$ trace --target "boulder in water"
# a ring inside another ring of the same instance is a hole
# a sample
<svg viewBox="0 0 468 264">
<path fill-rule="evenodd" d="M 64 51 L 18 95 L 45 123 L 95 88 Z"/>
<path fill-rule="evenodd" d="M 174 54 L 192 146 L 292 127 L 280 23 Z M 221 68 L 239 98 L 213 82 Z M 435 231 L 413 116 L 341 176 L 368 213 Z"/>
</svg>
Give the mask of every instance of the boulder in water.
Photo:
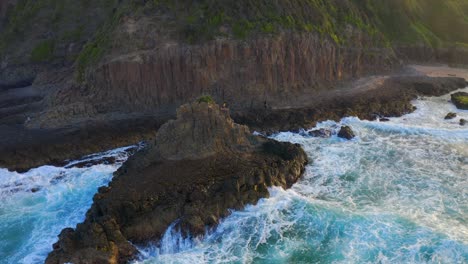
<svg viewBox="0 0 468 264">
<path fill-rule="evenodd" d="M 468 110 L 468 93 L 464 92 L 458 92 L 451 95 L 451 101 L 455 104 L 457 108 L 464 110 Z"/>
<path fill-rule="evenodd" d="M 460 119 L 459 123 L 461 126 L 465 126 L 467 124 L 467 120 L 463 119 Z"/>
<path fill-rule="evenodd" d="M 338 137 L 350 140 L 354 138 L 355 136 L 354 132 L 352 130 L 349 126 L 342 126 L 338 134 Z"/>
<path fill-rule="evenodd" d="M 445 116 L 445 120 L 455 119 L 454 118 L 458 115 L 455 113 L 451 112 L 449 113 Z"/>
</svg>

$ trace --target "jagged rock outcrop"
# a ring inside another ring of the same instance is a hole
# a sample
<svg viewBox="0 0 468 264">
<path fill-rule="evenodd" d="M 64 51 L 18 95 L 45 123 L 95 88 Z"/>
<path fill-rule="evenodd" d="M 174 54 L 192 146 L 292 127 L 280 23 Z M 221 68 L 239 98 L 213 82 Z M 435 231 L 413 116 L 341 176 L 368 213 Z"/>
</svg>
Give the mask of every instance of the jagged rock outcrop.
<svg viewBox="0 0 468 264">
<path fill-rule="evenodd" d="M 182 105 L 177 111 L 177 119 L 169 121 L 160 128 L 155 139 L 156 144 L 155 149 L 163 159 L 170 160 L 189 160 L 202 159 L 220 153 L 229 153 L 234 156 L 238 153 L 253 151 L 258 143 L 258 139 L 252 135 L 247 127 L 235 124 L 230 117 L 227 109 L 220 109 L 217 105 L 210 103 L 195 103 Z"/>
<path fill-rule="evenodd" d="M 160 239 L 169 225 L 177 221 L 176 227 L 185 234 L 189 233 L 195 236 L 203 234 L 206 228 L 214 227 L 221 218 L 229 214 L 228 209 L 240 209 L 247 204 L 255 204 L 259 198 L 268 196 L 267 186 L 275 186 L 290 187 L 301 175 L 307 162 L 306 154 L 299 146 L 288 143 L 282 143 L 251 135 L 247 127 L 235 124 L 230 118 L 226 110 L 212 103 L 196 102 L 178 108 L 177 119 L 164 124 L 158 132 L 154 143 L 128 160 L 116 173 L 109 187 L 102 187 L 95 196 L 93 205 L 87 214 L 84 223 L 77 225 L 75 230 L 69 228 L 62 231 L 52 253 L 48 257 L 46 263 L 122 263 L 132 258 L 137 253 L 135 248 L 130 242 L 140 244 Z"/>
</svg>

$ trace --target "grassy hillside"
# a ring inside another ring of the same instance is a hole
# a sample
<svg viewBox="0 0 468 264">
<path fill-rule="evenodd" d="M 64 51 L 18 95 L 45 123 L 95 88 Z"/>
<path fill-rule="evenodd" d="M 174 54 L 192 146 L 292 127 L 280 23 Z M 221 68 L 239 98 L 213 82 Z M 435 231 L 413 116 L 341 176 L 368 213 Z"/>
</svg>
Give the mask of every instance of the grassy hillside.
<svg viewBox="0 0 468 264">
<path fill-rule="evenodd" d="M 468 41 L 468 0 L 193 0 L 28 0 L 19 0 L 16 6 L 8 11 L 4 28 L 0 35 L 0 58 L 7 56 L 19 63 L 30 62 L 37 63 L 64 60 L 70 62 L 78 61 L 80 68 L 98 61 L 108 50 L 112 37 L 112 32 L 124 16 L 139 17 L 148 17 L 162 24 L 171 38 L 188 43 L 198 43 L 220 37 L 243 39 L 253 36 L 275 34 L 281 31 L 315 32 L 325 38 L 329 38 L 341 45 L 353 44 L 347 37 L 350 28 L 361 30 L 374 40 L 374 45 L 409 45 L 422 44 L 435 47 L 457 45 L 464 46 Z"/>
<path fill-rule="evenodd" d="M 92 38 L 98 28 L 100 28 L 113 14 L 118 6 L 118 0 L 103 0 L 99 1 L 85 0 L 18 0 L 15 5 L 10 6 L 2 24 L 4 25 L 0 34 L 0 55 L 7 56 L 14 62 L 24 63 L 29 61 L 34 63 L 49 62 L 57 60 L 61 61 L 65 60 L 74 61 L 81 50 L 82 45 Z"/>
<path fill-rule="evenodd" d="M 438 47 L 448 45 L 468 43 L 468 0 L 359 0 L 353 0 L 360 10 L 367 14 L 373 24 L 391 41 L 395 44 L 410 44 L 423 43 L 427 45 Z"/>
<path fill-rule="evenodd" d="M 145 9 L 164 15 L 165 20 L 176 21 L 176 27 L 181 37 L 189 42 L 201 41 L 219 36 L 226 36 L 243 39 L 253 34 L 274 34 L 282 30 L 288 30 L 314 32 L 330 37 L 338 43 L 344 42 L 343 34 L 348 24 L 370 33 L 376 33 L 372 24 L 366 19 L 366 14 L 350 1 L 334 0 L 249 0 L 223 1 L 211 0 L 187 1 L 156 0 L 145 4 Z"/>
</svg>

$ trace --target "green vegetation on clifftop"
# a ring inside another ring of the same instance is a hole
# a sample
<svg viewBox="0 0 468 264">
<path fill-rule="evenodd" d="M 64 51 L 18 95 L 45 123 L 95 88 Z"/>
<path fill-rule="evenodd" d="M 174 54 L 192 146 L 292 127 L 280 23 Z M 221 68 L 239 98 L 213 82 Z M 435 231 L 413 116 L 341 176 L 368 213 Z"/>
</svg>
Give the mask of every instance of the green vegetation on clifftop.
<svg viewBox="0 0 468 264">
<path fill-rule="evenodd" d="M 361 10 L 367 14 L 373 24 L 391 41 L 396 44 L 423 44 L 431 46 L 461 45 L 468 42 L 468 0 L 352 0 L 358 7 Z"/>
<path fill-rule="evenodd" d="M 344 35 L 348 26 L 358 28 L 368 33 L 373 34 L 377 32 L 375 28 L 370 22 L 365 14 L 350 1 L 334 0 L 255 0 L 218 1 L 214 0 L 184 1 L 177 1 L 158 0 L 144 4 L 145 8 L 164 15 L 176 23 L 177 30 L 182 38 L 191 43 L 208 40 L 218 37 L 231 37 L 243 39 L 255 34 L 274 34 L 283 30 L 293 31 L 316 32 L 323 36 L 330 37 L 337 43 L 341 43 L 344 39 Z"/>
<path fill-rule="evenodd" d="M 50 60 L 53 56 L 54 46 L 54 41 L 52 40 L 47 40 L 40 43 L 32 50 L 31 57 L 31 61 L 36 62 L 42 62 Z"/>
<path fill-rule="evenodd" d="M 119 43 L 114 41 L 115 31 L 122 22 L 123 17 L 130 17 L 136 20 L 146 18 L 161 26 L 163 37 L 190 44 L 196 44 L 217 38 L 247 39 L 252 37 L 273 35 L 286 31 L 314 33 L 339 45 L 349 46 L 356 42 L 349 38 L 351 31 L 360 31 L 368 36 L 370 47 L 389 46 L 466 47 L 468 42 L 468 0 L 223 0 L 95 0 L 17 0 L 9 8 L 4 18 L 0 17 L 0 61 L 8 57 L 9 63 L 47 62 L 53 60 L 60 60 L 77 65 L 78 78 L 82 79 L 85 71 L 89 66 L 98 63 L 112 48 L 119 47 Z M 136 47 L 144 40 L 126 39 L 124 41 Z"/>
<path fill-rule="evenodd" d="M 27 0 L 5 1 L 10 4 L 4 17 L 0 17 L 0 61 L 8 57 L 10 63 L 45 62 L 51 62 L 51 60 L 58 60 L 73 63 L 86 42 L 92 39 L 96 32 L 113 17 L 119 4 L 120 0 L 101 0 L 97 1 L 85 0 Z"/>
</svg>

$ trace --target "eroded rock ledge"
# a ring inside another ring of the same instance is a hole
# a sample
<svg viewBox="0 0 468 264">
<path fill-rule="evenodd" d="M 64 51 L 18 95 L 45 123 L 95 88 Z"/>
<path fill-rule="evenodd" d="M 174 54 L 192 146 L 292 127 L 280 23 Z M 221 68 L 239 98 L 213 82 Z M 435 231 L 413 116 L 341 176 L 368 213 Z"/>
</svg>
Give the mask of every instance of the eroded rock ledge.
<svg viewBox="0 0 468 264">
<path fill-rule="evenodd" d="M 115 174 L 113 180 L 108 187 L 101 187 L 95 196 L 93 205 L 87 214 L 85 222 L 77 225 L 76 229 L 64 229 L 61 233 L 52 253 L 48 257 L 46 263 L 124 263 L 136 255 L 136 249 L 129 241 L 136 244 L 142 244 L 160 239 L 169 225 L 178 219 L 177 226 L 184 234 L 199 235 L 204 233 L 206 227 L 214 227 L 220 219 L 230 214 L 228 209 L 241 209 L 247 204 L 254 204 L 261 198 L 268 196 L 267 186 L 289 187 L 299 179 L 307 162 L 306 153 L 297 145 L 278 142 L 252 135 L 247 127 L 235 124 L 229 116 L 228 111 L 212 103 L 196 102 L 179 107 L 176 120 L 170 121 L 161 127 L 154 143 L 128 160 Z"/>
<path fill-rule="evenodd" d="M 380 117 L 398 117 L 416 110 L 410 102 L 420 96 L 441 96 L 461 88 L 465 88 L 468 84 L 465 79 L 454 77 L 409 76 L 391 76 L 380 79 L 378 84 L 374 84 L 367 87 L 356 87 L 359 89 L 345 90 L 340 90 L 336 93 L 329 93 L 323 96 L 318 96 L 313 100 L 311 99 L 307 107 L 284 109 L 265 108 L 233 113 L 233 119 L 238 123 L 248 125 L 251 129 L 268 133 L 279 131 L 293 131 L 303 128 L 309 128 L 315 126 L 316 122 L 327 120 L 333 120 L 338 121 L 345 116 L 356 116 L 362 119 L 374 120 Z"/>
<path fill-rule="evenodd" d="M 405 75 L 381 76 L 371 77 L 377 81 L 371 81 L 369 85 L 346 84 L 347 87 L 324 92 L 314 92 L 313 96 L 306 94 L 288 107 L 276 107 L 268 103 L 258 108 L 249 108 L 242 111 L 234 111 L 231 115 L 236 123 L 247 125 L 253 130 L 269 133 L 280 131 L 294 130 L 313 127 L 317 122 L 329 119 L 337 120 L 346 116 L 357 116 L 362 119 L 368 119 L 372 120 L 378 117 L 400 116 L 414 110 L 410 101 L 420 95 L 427 96 L 439 96 L 467 86 L 466 80 L 462 78 L 450 77 L 437 78 L 433 77 Z M 157 129 L 171 117 L 166 116 L 150 115 L 124 115 L 121 119 L 101 120 L 88 119 L 83 126 L 70 127 L 52 130 L 48 129 L 26 129 L 20 126 L 5 126 L 0 123 L 0 166 L 11 170 L 24 171 L 46 164 L 51 164 L 61 166 L 65 164 L 64 159 L 78 159 L 83 156 L 114 148 L 154 139 Z"/>
</svg>

